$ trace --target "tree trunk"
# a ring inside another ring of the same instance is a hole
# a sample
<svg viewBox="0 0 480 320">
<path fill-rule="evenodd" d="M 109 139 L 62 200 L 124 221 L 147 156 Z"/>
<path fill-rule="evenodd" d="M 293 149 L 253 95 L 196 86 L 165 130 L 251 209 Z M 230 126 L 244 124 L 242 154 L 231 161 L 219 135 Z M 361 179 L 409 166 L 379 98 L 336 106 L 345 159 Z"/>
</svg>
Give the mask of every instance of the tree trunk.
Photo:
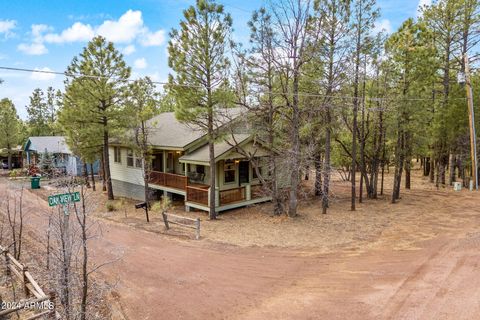
<svg viewBox="0 0 480 320">
<path fill-rule="evenodd" d="M 456 158 L 454 154 L 450 153 L 449 156 L 449 177 L 448 182 L 449 180 L 449 185 L 453 185 L 453 181 L 454 183 L 456 181 L 455 168 L 456 170 L 455 161 Z"/>
<path fill-rule="evenodd" d="M 397 143 L 395 153 L 395 167 L 393 187 L 392 198 L 391 202 L 394 203 L 400 198 L 401 178 L 402 178 L 404 161 L 405 150 L 405 137 L 404 133 L 401 128 L 403 126 L 399 125 L 400 127 L 398 132 Z"/>
<path fill-rule="evenodd" d="M 300 172 L 300 147 L 299 132 L 300 120 L 299 99 L 298 95 L 299 89 L 299 73 L 298 66 L 295 66 L 293 82 L 293 90 L 291 124 L 291 144 L 292 142 L 290 158 L 290 179 L 289 204 L 288 217 L 295 217 L 297 214 L 297 201 Z"/>
<path fill-rule="evenodd" d="M 315 196 L 321 196 L 323 191 L 322 180 L 322 158 L 320 153 L 316 153 L 314 161 L 315 165 L 315 179 L 314 190 Z"/>
<path fill-rule="evenodd" d="M 101 156 L 100 171 L 100 176 L 102 180 L 102 191 L 105 192 L 106 190 L 105 173 L 105 169 L 104 162 L 105 164 L 104 155 L 103 146 L 102 148 Z"/>
<path fill-rule="evenodd" d="M 88 188 L 90 188 L 90 185 L 88 177 L 88 170 L 87 163 L 85 162 L 83 162 L 83 168 L 82 173 L 85 180 L 85 186 Z"/>
<path fill-rule="evenodd" d="M 326 109 L 326 118 L 325 149 L 325 153 L 323 173 L 323 181 L 322 204 L 322 213 L 326 215 L 329 205 L 329 191 L 330 175 L 331 165 L 330 161 L 331 155 L 331 118 L 330 109 L 328 106 Z"/>
<path fill-rule="evenodd" d="M 435 159 L 432 155 L 432 157 L 430 157 L 430 164 L 429 175 L 429 179 L 431 183 L 434 183 L 435 177 Z"/>
<path fill-rule="evenodd" d="M 12 154 L 10 148 L 8 148 L 8 169 L 11 170 L 12 168 Z"/>
<path fill-rule="evenodd" d="M 107 190 L 107 196 L 108 200 L 114 200 L 114 196 L 112 183 L 111 176 L 109 158 L 109 135 L 108 131 L 106 127 L 107 125 L 107 121 L 105 117 L 104 119 L 103 144 L 104 166 L 105 171 L 104 171 Z"/>
<path fill-rule="evenodd" d="M 213 107 L 209 108 L 208 119 L 208 139 L 209 155 L 210 177 L 210 183 L 209 206 L 209 220 L 215 220 L 216 218 L 216 166 L 214 148 L 214 133 L 213 120 L 214 122 L 213 115 Z"/>
<path fill-rule="evenodd" d="M 92 189 L 94 191 L 96 191 L 95 179 L 94 174 L 94 167 L 92 163 L 90 163 L 90 173 L 91 177 Z"/>
</svg>

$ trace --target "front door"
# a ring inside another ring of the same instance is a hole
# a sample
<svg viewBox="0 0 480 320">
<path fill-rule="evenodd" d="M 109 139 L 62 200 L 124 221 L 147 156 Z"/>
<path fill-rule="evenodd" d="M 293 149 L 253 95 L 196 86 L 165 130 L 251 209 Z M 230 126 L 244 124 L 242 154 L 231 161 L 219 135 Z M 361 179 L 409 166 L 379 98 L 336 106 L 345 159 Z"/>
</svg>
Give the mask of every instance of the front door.
<svg viewBox="0 0 480 320">
<path fill-rule="evenodd" d="M 240 161 L 239 164 L 239 184 L 249 183 L 249 162 L 247 161 Z"/>
</svg>

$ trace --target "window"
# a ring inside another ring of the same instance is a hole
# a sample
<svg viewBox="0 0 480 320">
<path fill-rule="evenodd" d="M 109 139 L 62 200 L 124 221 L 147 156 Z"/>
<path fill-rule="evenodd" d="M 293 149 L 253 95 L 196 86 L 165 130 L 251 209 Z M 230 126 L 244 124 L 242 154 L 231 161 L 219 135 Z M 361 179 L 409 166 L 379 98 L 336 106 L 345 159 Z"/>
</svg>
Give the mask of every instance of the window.
<svg viewBox="0 0 480 320">
<path fill-rule="evenodd" d="M 137 155 L 135 155 L 135 167 L 140 168 L 142 168 L 142 158 Z"/>
<path fill-rule="evenodd" d="M 121 163 L 121 151 L 120 147 L 114 147 L 114 162 L 117 163 Z"/>
<path fill-rule="evenodd" d="M 132 167 L 134 166 L 134 154 L 132 149 L 128 149 L 127 152 L 127 166 Z"/>
<path fill-rule="evenodd" d="M 252 167 L 253 173 L 253 179 L 258 179 L 257 171 L 257 169 L 261 176 L 262 174 L 263 176 L 262 172 L 262 167 L 257 167 L 256 169 L 253 165 Z"/>
<path fill-rule="evenodd" d="M 205 174 L 205 166 L 201 165 L 196 165 L 196 173 L 203 174 Z"/>
<path fill-rule="evenodd" d="M 236 173 L 235 167 L 235 163 L 232 161 L 226 161 L 224 164 L 224 183 L 230 183 L 235 182 L 235 171 Z"/>
</svg>

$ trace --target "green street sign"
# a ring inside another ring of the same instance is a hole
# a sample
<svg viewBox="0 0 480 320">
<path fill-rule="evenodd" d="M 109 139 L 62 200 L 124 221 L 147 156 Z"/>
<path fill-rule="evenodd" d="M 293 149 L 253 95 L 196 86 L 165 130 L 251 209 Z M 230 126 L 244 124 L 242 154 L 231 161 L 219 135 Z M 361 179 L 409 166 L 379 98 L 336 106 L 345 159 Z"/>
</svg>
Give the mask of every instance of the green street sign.
<svg viewBox="0 0 480 320">
<path fill-rule="evenodd" d="M 80 200 L 80 194 L 79 192 L 75 192 L 73 193 L 69 193 L 53 195 L 48 197 L 48 202 L 49 206 L 64 205 L 73 202 L 79 202 Z"/>
</svg>

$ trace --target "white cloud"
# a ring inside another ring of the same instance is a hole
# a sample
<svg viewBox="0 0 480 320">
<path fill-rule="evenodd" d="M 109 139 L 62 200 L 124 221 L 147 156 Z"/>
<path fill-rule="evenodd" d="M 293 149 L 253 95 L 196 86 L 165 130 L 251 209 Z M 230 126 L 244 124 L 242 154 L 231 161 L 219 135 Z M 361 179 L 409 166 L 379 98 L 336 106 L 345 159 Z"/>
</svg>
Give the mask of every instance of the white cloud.
<svg viewBox="0 0 480 320">
<path fill-rule="evenodd" d="M 94 26 L 80 22 L 75 22 L 74 24 L 60 32 L 52 32 L 53 28 L 44 24 L 35 24 L 31 26 L 31 43 L 22 43 L 16 49 L 30 55 L 39 55 L 47 53 L 48 49 L 45 46 L 46 43 L 53 43 L 57 44 L 79 42 L 87 42 L 97 35 L 103 36 L 108 40 L 116 43 L 128 45 L 123 50 L 124 55 L 131 55 L 136 49 L 132 42 L 137 42 L 144 46 L 159 46 L 164 44 L 165 40 L 165 31 L 161 29 L 152 33 L 144 23 L 141 11 L 128 10 L 117 20 L 107 20 L 98 26 Z M 4 21 L 0 20 L 0 35 L 2 31 L 2 23 L 9 22 L 10 26 L 3 26 L 6 32 L 15 26 L 15 21 Z"/>
<path fill-rule="evenodd" d="M 423 8 L 426 6 L 430 6 L 432 4 L 432 0 L 419 0 L 417 8 L 416 15 L 417 17 L 420 16 L 421 13 Z"/>
<path fill-rule="evenodd" d="M 153 32 L 146 31 L 143 35 L 140 40 L 140 43 L 144 46 L 158 46 L 162 45 L 165 41 L 165 31 L 161 29 L 157 31 L 152 33 Z"/>
<path fill-rule="evenodd" d="M 48 53 L 48 50 L 43 43 L 43 33 L 51 29 L 50 27 L 44 24 L 32 24 L 31 27 L 32 44 L 22 43 L 17 46 L 17 49 L 22 52 L 29 55 L 42 55 Z"/>
<path fill-rule="evenodd" d="M 142 32 L 143 28 L 143 22 L 142 15 L 141 11 L 135 11 L 129 10 L 120 17 L 118 21 L 110 20 L 104 21 L 103 24 L 98 27 L 96 33 L 105 37 L 110 41 L 117 43 L 129 43 L 135 39 Z"/>
<path fill-rule="evenodd" d="M 117 20 L 107 20 L 98 26 L 93 26 L 80 22 L 76 22 L 70 27 L 59 33 L 49 33 L 44 35 L 42 41 L 49 43 L 60 43 L 85 42 L 97 35 L 103 36 L 110 41 L 121 44 L 130 44 L 136 40 L 144 46 L 161 46 L 165 41 L 165 31 L 161 29 L 152 33 L 145 25 L 143 20 L 141 11 L 128 10 Z M 32 33 L 37 41 L 40 40 L 42 32 L 46 30 L 45 25 L 36 25 L 38 26 L 45 26 L 35 34 L 32 27 Z"/>
<path fill-rule="evenodd" d="M 123 47 L 122 53 L 127 56 L 135 52 L 136 50 L 135 46 L 133 45 L 129 45 L 124 48 Z"/>
<path fill-rule="evenodd" d="M 30 79 L 35 80 L 44 81 L 53 80 L 56 76 L 55 74 L 38 72 L 32 72 L 30 78 Z M 48 71 L 46 72 L 53 71 L 47 67 L 45 67 L 40 69 L 39 68 L 35 68 L 34 70 L 43 71 Z"/>
<path fill-rule="evenodd" d="M 13 30 L 16 26 L 17 22 L 14 20 L 0 20 L 0 34 L 5 34 L 3 35 L 7 38 L 13 35 L 12 29 Z"/>
<path fill-rule="evenodd" d="M 90 25 L 77 22 L 70 27 L 64 30 L 60 34 L 50 33 L 45 35 L 44 38 L 45 42 L 50 43 L 58 43 L 71 42 L 84 41 L 88 41 L 94 37 L 95 33 L 93 29 Z"/>
<path fill-rule="evenodd" d="M 392 32 L 392 28 L 390 20 L 386 19 L 384 19 L 376 23 L 374 28 L 373 31 L 376 34 L 383 31 L 389 34 Z"/>
<path fill-rule="evenodd" d="M 141 59 L 136 59 L 134 62 L 134 67 L 137 69 L 145 69 L 147 66 L 147 62 L 145 58 L 139 58 Z"/>
<path fill-rule="evenodd" d="M 52 29 L 48 25 L 42 24 L 33 24 L 31 27 L 31 31 L 34 41 L 38 42 L 42 42 L 43 40 L 43 33 Z"/>
<path fill-rule="evenodd" d="M 39 43 L 35 42 L 31 44 L 22 43 L 17 46 L 17 49 L 22 52 L 28 55 L 42 55 L 48 53 L 48 49 L 45 47 L 43 43 Z"/>
</svg>

